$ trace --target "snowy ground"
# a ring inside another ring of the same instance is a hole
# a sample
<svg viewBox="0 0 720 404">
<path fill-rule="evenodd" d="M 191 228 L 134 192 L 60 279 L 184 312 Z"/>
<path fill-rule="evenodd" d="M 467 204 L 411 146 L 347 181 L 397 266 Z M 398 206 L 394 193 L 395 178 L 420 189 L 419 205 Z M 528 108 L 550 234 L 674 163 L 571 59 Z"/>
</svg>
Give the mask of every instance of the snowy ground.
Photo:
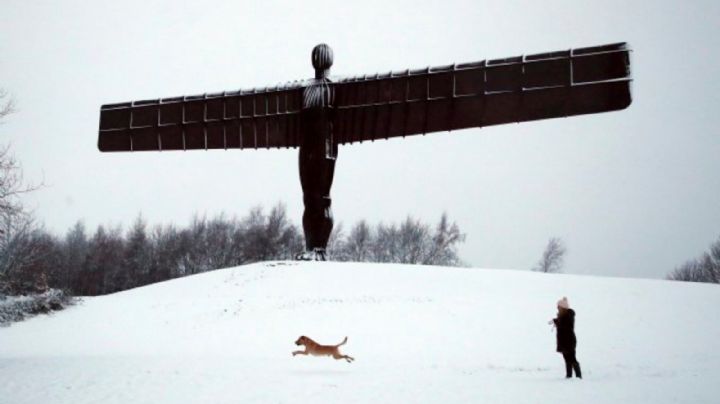
<svg viewBox="0 0 720 404">
<path fill-rule="evenodd" d="M 350 403 L 570 403 L 716 403 L 720 394 L 720 315 L 720 287 L 713 285 L 492 270 L 360 264 L 276 262 L 221 270 L 101 297 L 89 298 L 71 309 L 0 328 L 0 403 Z M 547 321 L 555 315 L 555 301 L 566 294 L 577 313 L 578 356 L 586 378 L 565 380 L 562 356 L 554 352 L 554 335 Z M 296 338 L 303 334 L 325 344 L 336 344 L 348 335 L 349 341 L 341 350 L 357 359 L 351 364 L 326 358 L 291 356 Z"/>
</svg>

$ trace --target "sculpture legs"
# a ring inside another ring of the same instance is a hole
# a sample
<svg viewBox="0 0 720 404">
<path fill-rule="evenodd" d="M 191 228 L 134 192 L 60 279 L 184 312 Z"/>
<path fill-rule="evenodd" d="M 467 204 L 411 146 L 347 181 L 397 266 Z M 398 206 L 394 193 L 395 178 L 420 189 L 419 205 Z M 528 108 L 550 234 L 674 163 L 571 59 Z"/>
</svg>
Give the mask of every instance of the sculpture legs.
<svg viewBox="0 0 720 404">
<path fill-rule="evenodd" d="M 300 147 L 299 160 L 301 185 L 303 190 L 305 210 L 303 216 L 303 226 L 306 244 L 306 252 L 297 258 L 301 259 L 316 260 L 326 260 L 327 256 L 326 251 L 327 245 L 333 226 L 330 191 L 334 174 L 335 158 L 329 157 L 324 153 L 316 153 L 308 147 Z"/>
<path fill-rule="evenodd" d="M 313 252 L 317 255 L 316 259 L 322 260 L 326 260 L 326 248 L 333 226 L 333 219 L 330 206 L 331 202 L 330 197 L 325 197 L 318 195 L 304 195 L 305 210 L 303 216 L 303 227 L 306 238 L 306 251 Z"/>
</svg>

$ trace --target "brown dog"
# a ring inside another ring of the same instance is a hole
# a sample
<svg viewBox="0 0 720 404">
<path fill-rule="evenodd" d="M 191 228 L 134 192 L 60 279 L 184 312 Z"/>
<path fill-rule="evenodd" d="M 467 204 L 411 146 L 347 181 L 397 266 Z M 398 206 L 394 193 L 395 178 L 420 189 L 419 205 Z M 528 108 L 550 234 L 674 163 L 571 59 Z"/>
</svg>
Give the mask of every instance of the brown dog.
<svg viewBox="0 0 720 404">
<path fill-rule="evenodd" d="M 338 348 L 347 342 L 347 337 L 340 343 L 336 345 L 321 345 L 306 336 L 302 336 L 294 343 L 297 345 L 305 345 L 305 351 L 293 351 L 293 356 L 299 354 L 303 355 L 324 356 L 332 356 L 335 360 L 344 359 L 349 363 L 355 359 L 351 357 L 340 353 Z"/>
</svg>

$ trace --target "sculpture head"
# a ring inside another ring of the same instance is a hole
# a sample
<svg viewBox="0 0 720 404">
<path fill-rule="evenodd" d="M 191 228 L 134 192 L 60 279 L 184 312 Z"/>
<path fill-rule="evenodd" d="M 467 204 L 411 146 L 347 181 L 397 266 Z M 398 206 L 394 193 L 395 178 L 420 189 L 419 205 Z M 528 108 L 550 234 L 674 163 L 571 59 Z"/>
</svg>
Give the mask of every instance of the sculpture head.
<svg viewBox="0 0 720 404">
<path fill-rule="evenodd" d="M 315 70 L 315 79 L 328 78 L 330 69 L 333 63 L 333 52 L 331 48 L 326 44 L 322 43 L 315 46 L 312 51 L 311 58 L 312 64 Z"/>
</svg>

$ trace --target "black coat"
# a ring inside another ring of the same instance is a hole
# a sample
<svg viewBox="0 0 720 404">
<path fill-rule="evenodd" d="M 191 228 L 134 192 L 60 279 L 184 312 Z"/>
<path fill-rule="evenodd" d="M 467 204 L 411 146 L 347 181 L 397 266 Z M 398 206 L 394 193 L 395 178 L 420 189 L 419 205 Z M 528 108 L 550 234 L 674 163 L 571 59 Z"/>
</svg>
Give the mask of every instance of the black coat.
<svg viewBox="0 0 720 404">
<path fill-rule="evenodd" d="M 553 320 L 556 327 L 557 335 L 557 343 L 556 352 L 568 352 L 576 350 L 577 340 L 574 331 L 575 312 L 571 309 L 567 309 L 564 314 L 560 315 L 555 319 Z"/>
</svg>

